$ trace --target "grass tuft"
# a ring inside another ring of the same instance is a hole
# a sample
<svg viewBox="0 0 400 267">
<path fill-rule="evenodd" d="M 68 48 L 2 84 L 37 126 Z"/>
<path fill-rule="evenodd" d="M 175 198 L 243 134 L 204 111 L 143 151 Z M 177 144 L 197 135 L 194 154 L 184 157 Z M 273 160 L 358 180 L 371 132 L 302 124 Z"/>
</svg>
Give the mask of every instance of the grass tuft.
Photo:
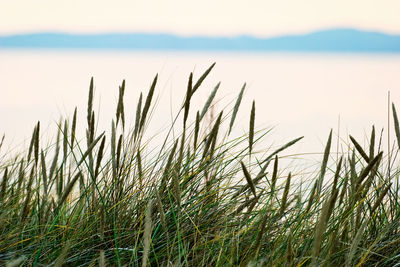
<svg viewBox="0 0 400 267">
<path fill-rule="evenodd" d="M 29 146 L 16 155 L 6 155 L 0 163 L 0 266 L 7 266 L 158 266 L 389 266 L 399 266 L 400 238 L 399 163 L 397 157 L 400 147 L 394 146 L 391 151 L 382 151 L 381 139 L 377 145 L 374 126 L 368 142 L 361 142 L 351 135 L 350 150 L 331 157 L 332 130 L 329 135 L 321 161 L 314 172 L 308 173 L 286 163 L 288 157 L 295 163 L 300 154 L 293 158 L 285 151 L 303 139 L 298 137 L 273 149 L 262 140 L 270 141 L 270 130 L 255 130 L 255 102 L 252 103 L 248 133 L 234 137 L 232 132 L 246 84 L 241 89 L 233 106 L 219 111 L 217 119 L 209 121 L 202 119 L 212 108 L 220 83 L 213 87 L 201 111 L 189 112 L 198 90 L 216 64 L 212 64 L 196 81 L 190 73 L 185 99 L 170 127 L 170 132 L 155 151 L 148 146 L 152 139 L 146 140 L 146 127 L 149 123 L 158 75 L 152 82 L 146 98 L 141 93 L 136 108 L 136 116 L 131 131 L 125 118 L 124 93 L 128 88 L 123 81 L 118 90 L 119 97 L 109 136 L 104 129 L 99 135 L 95 126 L 100 119 L 93 110 L 94 92 L 94 80 L 90 81 L 85 131 L 77 129 L 78 112 L 76 107 L 71 120 L 62 118 L 57 125 L 55 144 L 46 145 L 49 140 L 41 140 L 39 121 L 34 127 Z M 393 103 L 392 108 L 397 141 L 400 145 L 400 131 L 396 110 Z M 176 134 L 178 118 L 183 124 L 182 131 Z"/>
</svg>

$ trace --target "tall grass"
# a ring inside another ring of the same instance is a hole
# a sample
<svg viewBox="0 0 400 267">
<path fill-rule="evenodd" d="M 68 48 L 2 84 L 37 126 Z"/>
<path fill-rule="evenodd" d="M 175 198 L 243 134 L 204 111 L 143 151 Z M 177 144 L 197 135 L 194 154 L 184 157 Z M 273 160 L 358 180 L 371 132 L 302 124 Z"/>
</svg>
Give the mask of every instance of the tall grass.
<svg viewBox="0 0 400 267">
<path fill-rule="evenodd" d="M 219 88 L 219 84 L 213 89 L 201 112 L 190 110 L 192 98 L 214 66 L 214 64 L 197 80 L 190 74 L 186 94 L 171 129 L 182 118 L 183 127 L 178 138 L 168 134 L 156 153 L 148 154 L 144 138 L 157 84 L 156 76 L 147 95 L 141 94 L 137 105 L 134 129 L 125 129 L 124 93 L 125 80 L 119 88 L 119 98 L 110 136 L 96 131 L 96 115 L 92 108 L 94 96 L 94 80 L 90 82 L 87 118 L 86 141 L 80 141 L 76 135 L 77 115 L 76 108 L 71 121 L 67 119 L 57 125 L 57 138 L 55 144 L 44 147 L 40 139 L 40 122 L 35 126 L 28 150 L 15 156 L 7 155 L 0 164 L 0 264 L 11 266 L 42 266 L 46 265 L 91 266 L 225 266 L 229 265 L 254 266 L 400 266 L 400 233 L 399 170 L 397 162 L 389 163 L 376 138 L 373 127 L 367 149 L 351 136 L 352 150 L 337 157 L 331 157 L 332 131 L 329 135 L 319 171 L 313 174 L 314 180 L 300 181 L 300 174 L 287 168 L 279 169 L 280 156 L 289 147 L 300 141 L 301 137 L 270 151 L 259 147 L 260 141 L 269 131 L 258 131 L 254 129 L 256 115 L 255 102 L 250 109 L 249 134 L 239 137 L 231 137 L 245 87 L 241 90 L 231 111 L 221 111 L 216 119 L 210 122 L 204 119 Z M 393 159 L 400 149 L 400 134 L 397 113 L 393 104 L 394 126 L 399 147 L 390 152 Z"/>
</svg>

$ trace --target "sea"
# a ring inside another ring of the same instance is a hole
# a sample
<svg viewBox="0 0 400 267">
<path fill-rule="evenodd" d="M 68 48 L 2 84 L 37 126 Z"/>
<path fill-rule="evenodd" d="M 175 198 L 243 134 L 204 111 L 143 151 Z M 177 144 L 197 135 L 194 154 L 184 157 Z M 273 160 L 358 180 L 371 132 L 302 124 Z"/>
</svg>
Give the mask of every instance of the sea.
<svg viewBox="0 0 400 267">
<path fill-rule="evenodd" d="M 190 124 L 194 121 L 196 111 L 202 109 L 208 97 L 216 85 L 221 82 L 211 109 L 206 116 L 210 123 L 218 114 L 220 110 L 224 110 L 225 125 L 229 123 L 230 115 L 241 88 L 245 85 L 245 90 L 234 127 L 233 135 L 240 136 L 248 133 L 251 107 L 255 100 L 255 128 L 268 132 L 257 147 L 258 152 L 272 150 L 300 136 L 305 137 L 281 156 L 291 158 L 311 156 L 314 163 L 321 160 L 329 132 L 333 131 L 332 158 L 335 159 L 336 152 L 347 152 L 353 148 L 348 135 L 354 136 L 363 145 L 367 146 L 372 126 L 374 125 L 382 148 L 391 147 L 396 143 L 390 104 L 395 104 L 400 115 L 400 54 L 304 53 L 231 52 L 149 51 L 54 50 L 0 50 L 0 137 L 6 135 L 1 154 L 15 154 L 28 147 L 33 128 L 37 121 L 41 122 L 42 146 L 53 143 L 60 120 L 71 119 L 75 106 L 78 111 L 78 127 L 85 128 L 88 90 L 91 77 L 93 77 L 95 91 L 94 106 L 97 132 L 110 131 L 111 121 L 115 116 L 120 84 L 125 80 L 124 106 L 127 128 L 134 126 L 136 109 L 140 93 L 145 97 L 155 76 L 158 75 L 150 121 L 146 131 L 149 142 L 157 149 L 178 113 L 183 103 L 190 72 L 195 82 L 214 61 L 215 66 L 193 97 L 189 117 Z M 181 124 L 177 123 L 170 135 L 179 136 Z"/>
</svg>

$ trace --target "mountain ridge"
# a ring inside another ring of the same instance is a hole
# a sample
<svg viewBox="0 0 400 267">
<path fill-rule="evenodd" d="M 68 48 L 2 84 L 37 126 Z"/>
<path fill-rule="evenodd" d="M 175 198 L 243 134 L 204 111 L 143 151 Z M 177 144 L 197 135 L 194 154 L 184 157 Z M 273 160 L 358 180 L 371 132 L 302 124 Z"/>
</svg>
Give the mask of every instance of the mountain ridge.
<svg viewBox="0 0 400 267">
<path fill-rule="evenodd" d="M 36 48 L 74 49 L 137 50 L 215 50 L 220 51 L 224 50 L 231 51 L 264 51 L 335 52 L 391 52 L 400 53 L 400 35 L 387 34 L 382 32 L 364 31 L 348 28 L 338 28 L 313 32 L 305 34 L 290 35 L 262 38 L 246 35 L 227 37 L 190 36 L 188 37 L 164 33 L 115 33 L 91 34 L 52 33 L 48 32 L 0 36 L 0 48 L 25 48 L 27 49 Z"/>
</svg>

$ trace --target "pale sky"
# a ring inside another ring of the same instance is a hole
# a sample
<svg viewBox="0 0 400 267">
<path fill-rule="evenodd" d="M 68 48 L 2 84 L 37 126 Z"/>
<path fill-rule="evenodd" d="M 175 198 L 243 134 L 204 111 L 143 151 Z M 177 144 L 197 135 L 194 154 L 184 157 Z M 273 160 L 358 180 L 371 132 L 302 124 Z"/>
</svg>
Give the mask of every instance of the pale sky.
<svg viewBox="0 0 400 267">
<path fill-rule="evenodd" d="M 187 0 L 111 0 L 0 0 L 0 35 L 19 33 L 50 31 L 78 33 L 131 32 L 163 32 L 184 35 L 223 35 L 228 36 L 246 34 L 261 36 L 269 36 L 292 33 L 301 33 L 335 27 L 352 27 L 367 30 L 375 30 L 390 33 L 400 33 L 400 0 L 394 0 L 290 0 L 199 0 L 195 1 Z"/>
</svg>

